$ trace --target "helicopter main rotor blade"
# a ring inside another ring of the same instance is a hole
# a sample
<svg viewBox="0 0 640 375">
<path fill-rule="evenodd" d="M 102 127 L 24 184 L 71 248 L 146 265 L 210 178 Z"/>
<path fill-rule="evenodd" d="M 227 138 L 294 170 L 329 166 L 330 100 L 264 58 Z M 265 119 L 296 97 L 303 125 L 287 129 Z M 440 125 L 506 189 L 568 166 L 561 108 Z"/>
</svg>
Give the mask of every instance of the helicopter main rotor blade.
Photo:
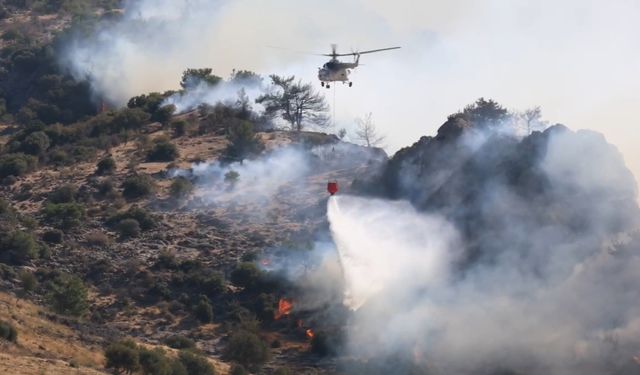
<svg viewBox="0 0 640 375">
<path fill-rule="evenodd" d="M 379 52 L 384 51 L 398 49 L 402 48 L 398 46 L 396 47 L 392 47 L 379 49 L 364 51 L 353 53 L 353 55 L 359 55 L 363 54 Z"/>
<path fill-rule="evenodd" d="M 390 50 L 399 49 L 402 47 L 390 47 L 388 48 L 384 48 L 380 49 L 370 50 L 360 52 L 356 52 L 340 54 L 322 54 L 322 56 L 326 56 L 330 57 L 337 56 L 335 57 L 344 56 L 354 56 L 364 54 L 372 53 Z"/>
</svg>

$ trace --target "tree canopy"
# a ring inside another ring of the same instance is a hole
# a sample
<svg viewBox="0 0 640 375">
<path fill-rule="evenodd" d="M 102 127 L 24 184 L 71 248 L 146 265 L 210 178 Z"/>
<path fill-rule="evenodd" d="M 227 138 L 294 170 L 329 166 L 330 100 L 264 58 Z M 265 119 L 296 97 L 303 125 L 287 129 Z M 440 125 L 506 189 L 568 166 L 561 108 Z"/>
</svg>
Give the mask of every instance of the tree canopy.
<svg viewBox="0 0 640 375">
<path fill-rule="evenodd" d="M 323 96 L 314 90 L 311 84 L 303 84 L 300 80 L 296 81 L 294 76 L 284 77 L 276 75 L 271 75 L 272 89 L 269 93 L 262 95 L 256 99 L 256 102 L 265 106 L 265 115 L 270 118 L 279 116 L 288 123 L 293 130 L 300 131 L 307 126 L 325 127 L 329 125 L 328 107 Z"/>
<path fill-rule="evenodd" d="M 213 74 L 211 68 L 200 68 L 196 69 L 190 68 L 183 72 L 182 78 L 180 84 L 183 89 L 187 89 L 192 88 L 196 86 L 201 83 L 204 83 L 212 86 L 218 84 L 222 79 L 222 78 Z"/>
</svg>

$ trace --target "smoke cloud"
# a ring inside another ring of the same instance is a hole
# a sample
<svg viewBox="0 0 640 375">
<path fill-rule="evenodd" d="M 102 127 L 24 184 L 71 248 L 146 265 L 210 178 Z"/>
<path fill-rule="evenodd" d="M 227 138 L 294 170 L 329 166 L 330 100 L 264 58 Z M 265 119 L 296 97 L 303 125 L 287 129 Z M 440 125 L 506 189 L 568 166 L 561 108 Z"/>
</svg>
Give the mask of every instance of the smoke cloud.
<svg viewBox="0 0 640 375">
<path fill-rule="evenodd" d="M 194 195 L 200 198 L 199 203 L 210 204 L 270 203 L 282 189 L 295 189 L 305 183 L 301 180 L 309 170 L 311 160 L 310 153 L 295 147 L 283 147 L 259 158 L 241 162 L 225 163 L 218 161 L 200 163 L 194 164 L 191 170 L 174 170 L 169 175 L 174 176 L 193 177 L 197 183 L 197 189 Z M 237 173 L 237 177 L 228 177 L 231 172 Z"/>
<path fill-rule="evenodd" d="M 263 88 L 259 85 L 247 84 L 231 81 L 233 82 L 223 82 L 213 86 L 207 84 L 202 82 L 182 92 L 175 93 L 167 98 L 162 105 L 174 105 L 176 108 L 176 113 L 182 113 L 196 108 L 202 104 L 214 105 L 218 103 L 222 103 L 226 105 L 234 105 L 241 100 L 246 100 L 249 105 L 255 108 L 255 99 L 263 93 Z"/>
<path fill-rule="evenodd" d="M 640 293 L 635 286 L 640 282 L 639 221 L 635 182 L 616 149 L 596 133 L 585 131 L 575 133 L 557 128 L 517 141 L 499 141 L 488 135 L 485 144 L 473 147 L 474 162 L 458 163 L 459 171 L 450 173 L 444 189 L 453 190 L 450 195 L 435 194 L 437 198 L 410 197 L 427 211 L 416 211 L 406 202 L 341 196 L 328 203 L 328 217 L 343 269 L 346 292 L 343 303 L 356 308 L 348 333 L 347 354 L 368 360 L 386 362 L 399 356 L 430 374 L 492 374 L 507 370 L 519 374 L 636 374 L 640 369 L 637 359 L 640 352 Z M 547 185 L 538 191 L 530 179 L 514 183 L 490 169 L 495 162 L 508 174 L 509 159 L 524 174 L 528 168 L 538 171 Z M 413 183 L 418 192 L 427 179 L 406 166 L 401 172 L 403 184 Z M 410 373 L 403 367 L 372 367 L 367 373 Z M 447 205 L 452 196 L 467 198 L 457 207 Z M 428 175 L 437 169 L 431 164 L 421 165 Z M 522 158 L 528 158 L 532 164 L 524 168 Z M 462 150 L 459 143 L 447 146 Z M 533 142 L 538 152 L 530 154 Z M 493 160 L 485 153 L 492 149 Z M 470 177 L 460 181 L 462 173 Z"/>
<path fill-rule="evenodd" d="M 105 23 L 94 35 L 77 39 L 68 46 L 63 63 L 78 77 L 90 79 L 98 95 L 121 105 L 134 95 L 177 88 L 181 73 L 187 68 L 211 67 L 217 75 L 226 76 L 234 69 L 250 69 L 262 74 L 294 74 L 304 81 L 316 82 L 317 67 L 324 62 L 322 58 L 267 48 L 271 46 L 321 53 L 327 52 L 330 43 L 338 43 L 340 51 L 402 45 L 402 50 L 362 56 L 363 66 L 354 71 L 352 89 L 335 84 L 337 126 L 353 131 L 353 119 L 371 111 L 379 132 L 387 135 L 386 142 L 391 153 L 425 134 L 433 133 L 443 118 L 459 109 L 460 103 L 469 103 L 480 97 L 490 97 L 511 108 L 526 108 L 537 105 L 545 109 L 545 117 L 573 126 L 598 130 L 621 149 L 634 173 L 640 171 L 637 152 L 640 139 L 634 129 L 637 93 L 640 89 L 640 48 L 640 27 L 636 19 L 640 3 L 630 0 L 612 2 L 601 0 L 590 1 L 538 2 L 493 0 L 480 3 L 462 0 L 443 2 L 405 0 L 400 2 L 327 0 L 321 5 L 281 0 L 267 3 L 253 0 L 196 0 L 181 2 L 162 0 L 132 0 L 127 2 L 122 19 Z M 333 104 L 334 89 L 325 91 L 329 103 Z"/>
</svg>

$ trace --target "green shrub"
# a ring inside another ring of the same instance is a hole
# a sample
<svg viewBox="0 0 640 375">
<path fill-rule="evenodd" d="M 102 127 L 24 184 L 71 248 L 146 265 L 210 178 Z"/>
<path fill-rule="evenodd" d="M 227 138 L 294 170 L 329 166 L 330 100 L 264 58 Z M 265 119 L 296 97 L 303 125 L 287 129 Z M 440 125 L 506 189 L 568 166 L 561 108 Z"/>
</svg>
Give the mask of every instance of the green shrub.
<svg viewBox="0 0 640 375">
<path fill-rule="evenodd" d="M 164 342 L 170 347 L 176 349 L 194 349 L 196 346 L 195 342 L 189 338 L 181 335 L 175 335 L 167 338 Z"/>
<path fill-rule="evenodd" d="M 159 122 L 165 125 L 167 124 L 176 110 L 176 106 L 172 104 L 170 104 L 158 108 L 152 115 L 151 120 Z"/>
<path fill-rule="evenodd" d="M 117 112 L 111 124 L 112 132 L 118 132 L 121 130 L 137 130 L 141 128 L 150 118 L 150 114 L 139 108 L 134 108 L 132 109 L 126 108 Z"/>
<path fill-rule="evenodd" d="M 175 137 L 180 137 L 185 135 L 186 133 L 187 127 L 188 125 L 186 121 L 182 120 L 177 120 L 172 123 L 173 132 Z"/>
<path fill-rule="evenodd" d="M 125 372 L 130 374 L 136 371 L 140 368 L 140 358 L 138 349 L 135 343 L 128 341 L 121 341 L 110 345 L 106 348 L 105 353 L 106 363 L 105 367 L 108 369 L 113 369 L 116 374 L 119 374 Z"/>
<path fill-rule="evenodd" d="M 19 230 L 5 234 L 0 234 L 0 260 L 7 263 L 14 264 L 22 264 L 39 256 L 40 248 L 37 242 L 31 233 Z"/>
<path fill-rule="evenodd" d="M 238 286 L 243 287 L 250 290 L 254 289 L 258 286 L 261 281 L 262 277 L 262 273 L 255 264 L 248 262 L 243 262 L 238 265 L 232 272 L 230 278 L 231 282 Z"/>
<path fill-rule="evenodd" d="M 170 194 L 173 198 L 178 199 L 186 198 L 190 195 L 193 190 L 193 184 L 187 179 L 183 177 L 179 177 L 174 179 L 170 187 Z"/>
<path fill-rule="evenodd" d="M 225 151 L 225 158 L 231 161 L 241 161 L 245 158 L 259 154 L 264 149 L 264 145 L 260 137 L 255 134 L 252 123 L 247 121 L 241 121 L 230 126 L 227 135 L 229 143 Z"/>
<path fill-rule="evenodd" d="M 28 293 L 34 290 L 37 286 L 38 282 L 36 277 L 33 273 L 26 270 L 22 270 L 24 271 L 19 272 L 19 276 L 22 286 L 23 292 Z"/>
<path fill-rule="evenodd" d="M 135 206 L 124 212 L 122 212 L 114 215 L 107 220 L 107 225 L 114 226 L 118 226 L 116 225 L 125 219 L 132 219 L 136 220 L 139 224 L 141 230 L 147 230 L 151 229 L 156 226 L 156 221 L 150 212 L 142 208 L 136 207 Z"/>
<path fill-rule="evenodd" d="M 84 205 L 77 203 L 62 203 L 58 204 L 52 203 L 48 203 L 45 207 L 43 212 L 46 220 L 48 222 L 59 229 L 66 230 L 74 228 L 80 225 L 85 215 L 85 210 Z"/>
<path fill-rule="evenodd" d="M 196 305 L 194 309 L 194 314 L 199 321 L 203 323 L 208 323 L 212 322 L 213 318 L 213 310 L 208 298 L 202 296 L 199 301 Z"/>
<path fill-rule="evenodd" d="M 222 274 L 214 272 L 209 272 L 205 270 L 191 270 L 187 272 L 185 280 L 193 290 L 195 289 L 209 296 L 214 296 L 223 293 L 225 289 L 225 282 Z"/>
<path fill-rule="evenodd" d="M 226 349 L 226 355 L 229 359 L 245 366 L 258 367 L 262 365 L 269 360 L 270 354 L 268 345 L 255 334 L 244 330 L 240 330 L 232 334 Z"/>
<path fill-rule="evenodd" d="M 167 269 L 176 269 L 178 265 L 178 261 L 174 253 L 168 250 L 161 250 L 156 261 L 155 266 Z"/>
<path fill-rule="evenodd" d="M 236 184 L 240 176 L 239 173 L 233 170 L 231 170 L 224 174 L 224 181 L 229 184 L 231 185 L 235 185 Z"/>
<path fill-rule="evenodd" d="M 97 163 L 96 170 L 96 174 L 101 175 L 112 174 L 116 169 L 116 164 L 115 160 L 111 157 L 110 156 L 101 160 Z"/>
<path fill-rule="evenodd" d="M 115 181 L 111 178 L 106 178 L 98 183 L 97 187 L 98 191 L 98 194 L 103 197 L 107 197 L 116 195 L 116 189 Z"/>
<path fill-rule="evenodd" d="M 71 184 L 66 184 L 48 194 L 48 201 L 55 204 L 65 203 L 69 203 L 74 202 L 77 193 L 77 189 L 75 185 Z"/>
<path fill-rule="evenodd" d="M 172 361 L 166 356 L 164 351 L 160 349 L 149 350 L 139 346 L 139 363 L 144 375 L 173 375 L 172 368 Z"/>
<path fill-rule="evenodd" d="M 73 161 L 69 155 L 66 151 L 62 149 L 56 148 L 56 149 L 49 151 L 48 155 L 49 163 L 51 164 L 60 166 L 65 165 L 71 164 Z"/>
<path fill-rule="evenodd" d="M 37 160 L 34 156 L 18 153 L 13 153 L 11 154 L 7 154 L 0 156 L 0 178 L 4 178 L 10 176 L 20 177 L 36 168 Z"/>
<path fill-rule="evenodd" d="M 63 232 L 59 230 L 55 229 L 51 230 L 48 230 L 42 234 L 42 240 L 48 243 L 53 244 L 57 244 L 62 243 L 63 239 Z"/>
<path fill-rule="evenodd" d="M 10 342 L 15 343 L 17 342 L 18 333 L 16 329 L 13 325 L 8 322 L 2 321 L 0 321 L 0 339 L 3 339 Z"/>
<path fill-rule="evenodd" d="M 47 295 L 47 299 L 54 311 L 60 314 L 78 316 L 82 315 L 88 309 L 87 294 L 87 289 L 82 280 L 75 276 L 67 274 L 59 274 L 49 285 L 49 292 Z"/>
<path fill-rule="evenodd" d="M 44 154 L 50 145 L 50 140 L 46 133 L 42 131 L 37 131 L 28 135 L 24 140 L 21 145 L 21 150 L 27 154 L 38 156 Z"/>
<path fill-rule="evenodd" d="M 125 239 L 139 236 L 141 231 L 140 226 L 137 220 L 129 218 L 130 219 L 125 219 L 119 222 L 117 226 L 117 229 L 119 233 L 121 238 Z"/>
<path fill-rule="evenodd" d="M 122 186 L 123 190 L 123 196 L 129 199 L 135 199 L 145 197 L 151 194 L 155 189 L 155 181 L 148 175 L 141 174 L 139 175 L 129 177 L 124 181 Z"/>
<path fill-rule="evenodd" d="M 177 147 L 172 143 L 167 140 L 161 139 L 155 143 L 147 155 L 147 160 L 151 162 L 169 162 L 174 160 L 179 157 L 179 153 Z"/>
<path fill-rule="evenodd" d="M 213 366 L 208 362 L 206 358 L 200 355 L 187 351 L 181 351 L 179 355 L 179 360 L 183 365 L 187 371 L 188 375 L 215 375 L 215 370 Z"/>
</svg>

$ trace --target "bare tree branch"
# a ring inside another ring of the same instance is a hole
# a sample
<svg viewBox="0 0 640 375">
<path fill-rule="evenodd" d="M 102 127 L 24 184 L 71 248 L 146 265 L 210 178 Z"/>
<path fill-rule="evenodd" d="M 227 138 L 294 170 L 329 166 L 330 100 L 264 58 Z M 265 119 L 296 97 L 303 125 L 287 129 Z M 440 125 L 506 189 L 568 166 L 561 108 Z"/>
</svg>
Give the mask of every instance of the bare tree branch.
<svg viewBox="0 0 640 375">
<path fill-rule="evenodd" d="M 367 147 L 382 147 L 382 143 L 386 137 L 379 134 L 376 129 L 372 117 L 372 113 L 368 113 L 364 117 L 355 119 L 357 125 L 356 134 L 357 139 L 361 140 Z"/>
</svg>

